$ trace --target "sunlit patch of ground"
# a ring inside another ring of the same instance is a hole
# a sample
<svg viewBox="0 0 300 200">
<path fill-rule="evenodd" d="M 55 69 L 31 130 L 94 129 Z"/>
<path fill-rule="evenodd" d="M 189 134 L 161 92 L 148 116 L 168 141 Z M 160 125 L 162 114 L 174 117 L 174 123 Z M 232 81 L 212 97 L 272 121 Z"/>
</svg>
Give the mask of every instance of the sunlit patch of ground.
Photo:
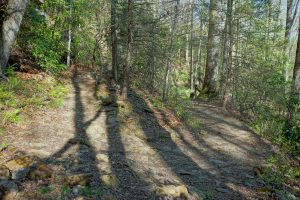
<svg viewBox="0 0 300 200">
<path fill-rule="evenodd" d="M 73 77 L 70 84 L 71 88 L 61 109 L 43 110 L 36 112 L 33 118 L 26 121 L 26 126 L 17 128 L 9 134 L 14 136 L 9 144 L 25 154 L 36 158 L 32 163 L 43 163 L 51 169 L 50 177 L 41 177 L 39 181 L 26 176 L 18 187 L 18 199 L 25 199 L 32 193 L 42 199 L 53 199 L 57 197 L 69 199 L 80 199 L 83 195 L 85 199 L 209 199 L 233 199 L 254 198 L 260 195 L 256 190 L 262 187 L 262 183 L 253 176 L 253 167 L 262 165 L 267 156 L 272 153 L 271 146 L 246 129 L 241 122 L 231 117 L 216 107 L 202 104 L 196 105 L 193 112 L 199 119 L 203 126 L 200 132 L 194 132 L 169 111 L 154 109 L 149 102 L 133 91 L 129 92 L 129 102 L 118 101 L 118 89 L 104 78 L 98 86 L 89 72 L 78 70 Z"/>
</svg>

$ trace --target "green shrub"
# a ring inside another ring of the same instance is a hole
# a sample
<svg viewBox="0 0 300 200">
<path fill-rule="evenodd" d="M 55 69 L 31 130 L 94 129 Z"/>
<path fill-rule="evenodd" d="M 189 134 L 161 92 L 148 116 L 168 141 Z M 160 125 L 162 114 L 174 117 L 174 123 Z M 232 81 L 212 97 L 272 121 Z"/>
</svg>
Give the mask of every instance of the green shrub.
<svg viewBox="0 0 300 200">
<path fill-rule="evenodd" d="M 4 125 L 8 123 L 14 123 L 16 124 L 20 122 L 21 121 L 20 112 L 22 110 L 18 109 L 14 109 L 12 110 L 4 111 L 2 115 L 2 124 Z"/>
<path fill-rule="evenodd" d="M 66 48 L 61 41 L 64 33 L 64 29 L 55 28 L 51 27 L 51 24 L 47 18 L 43 15 L 41 13 L 44 8 L 43 7 L 47 5 L 43 3 L 42 7 L 39 6 L 33 2 L 30 2 L 25 14 L 24 19 L 27 23 L 23 23 L 18 38 L 18 44 L 25 50 L 28 55 L 32 57 L 42 70 L 53 73 L 57 73 L 62 70 L 66 69 L 66 65 L 61 63 L 62 58 L 66 53 Z"/>
<path fill-rule="evenodd" d="M 62 107 L 64 102 L 64 99 L 63 98 L 67 91 L 67 89 L 64 85 L 60 84 L 57 85 L 57 86 L 52 89 L 49 93 L 49 98 L 50 96 L 51 101 L 50 105 L 53 107 Z"/>
</svg>

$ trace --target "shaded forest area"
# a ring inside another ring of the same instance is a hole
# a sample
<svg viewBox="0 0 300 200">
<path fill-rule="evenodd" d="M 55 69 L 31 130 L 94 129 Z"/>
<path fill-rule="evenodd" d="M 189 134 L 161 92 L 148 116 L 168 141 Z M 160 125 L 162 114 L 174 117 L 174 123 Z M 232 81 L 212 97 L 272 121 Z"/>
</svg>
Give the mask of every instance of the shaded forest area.
<svg viewBox="0 0 300 200">
<path fill-rule="evenodd" d="M 218 136 L 222 126 L 237 134 L 243 131 L 254 133 L 270 142 L 279 149 L 272 157 L 264 148 L 270 147 L 257 147 L 257 151 L 262 150 L 261 155 L 269 154 L 264 166 L 253 166 L 254 175 L 263 180 L 265 186 L 260 188 L 260 192 L 267 193 L 262 199 L 298 199 L 300 192 L 300 51 L 300 0 L 105 0 L 0 0 L 0 150 L 4 152 L 10 147 L 13 136 L 8 134 L 22 127 L 42 109 L 47 111 L 63 109 L 70 103 L 66 98 L 71 92 L 75 94 L 76 114 L 74 122 L 75 132 L 80 139 L 89 140 L 87 128 L 104 112 L 113 112 L 112 117 L 118 122 L 111 122 L 110 117 L 106 117 L 108 145 L 118 147 L 107 150 L 114 178 L 120 181 L 125 176 L 116 165 L 117 160 L 127 160 L 126 156 L 115 157 L 114 151 L 125 151 L 121 132 L 124 124 L 120 118 L 130 107 L 133 119 L 141 122 L 132 131 L 143 126 L 145 145 L 153 149 L 159 149 L 158 142 L 152 145 L 151 135 L 145 126 L 154 126 L 159 138 L 160 134 L 173 135 L 160 124 L 160 118 L 151 121 L 151 116 L 160 111 L 170 113 L 164 123 L 172 128 L 174 123 L 183 123 L 196 139 L 190 143 L 182 140 L 194 153 L 192 142 L 203 144 L 204 140 L 200 138 L 202 131 Z M 169 145 L 178 152 L 175 161 L 163 160 L 169 167 L 185 161 L 190 164 L 191 170 L 197 170 L 197 164 L 177 147 L 177 143 L 168 138 L 162 146 Z M 141 192 L 133 196 L 118 196 L 120 191 L 128 191 L 123 188 L 116 192 L 110 192 L 119 199 L 135 198 L 140 199 L 150 199 L 155 194 Z M 103 106 L 99 111 L 86 107 L 88 103 L 81 103 L 86 94 L 94 92 L 91 103 Z M 233 125 L 227 122 L 230 115 L 248 125 L 246 129 L 235 130 Z M 194 184 L 190 182 L 193 178 L 197 181 L 197 174 L 190 180 L 182 179 L 188 194 L 183 197 L 179 195 L 175 198 L 192 199 L 190 191 Z M 220 199 L 219 191 L 215 194 L 206 189 L 198 198 L 209 199 Z M 134 187 L 147 186 L 147 181 L 134 179 L 128 175 Z M 90 123 L 84 121 L 86 110 L 96 113 Z M 239 193 L 225 198 L 242 199 L 247 198 L 248 193 Z M 5 175 L 4 162 L 0 161 L 0 181 Z M 97 157 L 97 149 L 89 149 L 90 157 Z M 102 199 L 103 195 L 93 193 L 89 199 Z M 228 179 L 220 181 L 223 189 L 230 193 L 231 188 L 222 183 Z M 180 176 L 179 168 L 173 167 L 172 172 Z M 222 138 L 234 143 L 237 135 L 233 134 L 234 138 Z M 161 150 L 160 157 L 173 156 Z M 213 173 L 208 173 L 209 179 L 218 179 Z M 139 109 L 143 111 L 140 119 L 133 118 L 140 113 Z M 173 128 L 174 133 L 180 134 L 179 129 Z M 97 171 L 95 164 L 90 171 Z M 59 152 L 52 157 L 63 156 Z M 220 125 L 213 127 L 211 121 Z M 83 76 L 89 73 L 92 79 Z M 93 158 L 84 161 L 93 163 Z M 72 199 L 64 195 L 61 199 Z M 3 189 L 0 183 L 0 197 Z M 234 163 L 233 158 L 226 161 Z M 90 89 L 85 88 L 91 82 Z M 92 141 L 85 146 L 92 146 Z M 83 149 L 79 144 L 79 152 Z M 144 194 L 144 198 L 136 197 Z M 131 167 L 132 174 L 136 171 Z M 250 199 L 260 199 L 256 196 Z"/>
</svg>

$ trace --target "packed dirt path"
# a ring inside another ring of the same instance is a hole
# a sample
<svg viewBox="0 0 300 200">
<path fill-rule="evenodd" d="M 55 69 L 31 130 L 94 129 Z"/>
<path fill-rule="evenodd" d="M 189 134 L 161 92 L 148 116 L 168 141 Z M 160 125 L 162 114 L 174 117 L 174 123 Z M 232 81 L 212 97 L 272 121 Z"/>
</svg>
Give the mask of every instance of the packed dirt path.
<svg viewBox="0 0 300 200">
<path fill-rule="evenodd" d="M 75 71 L 63 108 L 51 110 L 39 110 L 26 125 L 15 129 L 7 135 L 10 146 L 1 152 L 1 165 L 8 167 L 13 177 L 6 187 L 11 190 L 4 199 L 105 199 L 109 200 L 118 199 L 122 200 L 157 199 L 260 199 L 262 194 L 258 191 L 265 186 L 254 174 L 253 167 L 258 167 L 263 165 L 266 159 L 273 151 L 271 145 L 254 134 L 241 122 L 227 114 L 220 108 L 196 102 L 191 111 L 196 113 L 203 124 L 202 132 L 193 132 L 181 122 L 172 123 L 172 114 L 153 108 L 148 100 L 143 99 L 137 92 L 130 91 L 127 104 L 117 100 L 117 88 L 103 79 L 97 87 L 95 81 L 90 73 L 83 70 Z"/>
</svg>

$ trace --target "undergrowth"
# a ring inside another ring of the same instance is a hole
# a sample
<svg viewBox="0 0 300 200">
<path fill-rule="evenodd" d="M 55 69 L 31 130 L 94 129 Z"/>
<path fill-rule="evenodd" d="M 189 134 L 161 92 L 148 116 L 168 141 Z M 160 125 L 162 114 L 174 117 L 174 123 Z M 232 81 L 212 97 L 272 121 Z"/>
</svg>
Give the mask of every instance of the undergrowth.
<svg viewBox="0 0 300 200">
<path fill-rule="evenodd" d="M 63 98 L 67 91 L 67 88 L 61 83 L 54 78 L 49 76 L 43 78 L 37 79 L 32 78 L 28 79 L 23 79 L 16 74 L 10 72 L 9 81 L 0 83 L 0 122 L 2 126 L 9 124 L 17 124 L 21 122 L 24 114 L 30 114 L 33 108 L 44 107 L 59 107 L 63 105 Z"/>
<path fill-rule="evenodd" d="M 152 100 L 152 104 L 153 106 L 161 109 L 165 109 L 168 108 L 172 110 L 178 118 L 180 118 L 188 127 L 198 131 L 202 128 L 202 124 L 197 115 L 189 110 L 193 107 L 192 102 L 193 101 L 188 98 L 184 98 L 179 100 L 170 100 L 167 102 L 166 103 L 161 101 L 161 100 L 153 98 Z"/>
<path fill-rule="evenodd" d="M 262 179 L 266 185 L 267 189 L 266 190 L 267 193 L 275 193 L 280 199 L 284 199 L 291 200 L 298 199 L 292 194 L 296 192 L 294 186 L 298 187 L 297 186 L 300 182 L 300 171 L 299 164 L 289 161 L 285 158 L 281 158 L 278 156 L 272 155 L 267 161 L 267 163 L 263 172 L 260 176 L 260 179 Z"/>
</svg>

